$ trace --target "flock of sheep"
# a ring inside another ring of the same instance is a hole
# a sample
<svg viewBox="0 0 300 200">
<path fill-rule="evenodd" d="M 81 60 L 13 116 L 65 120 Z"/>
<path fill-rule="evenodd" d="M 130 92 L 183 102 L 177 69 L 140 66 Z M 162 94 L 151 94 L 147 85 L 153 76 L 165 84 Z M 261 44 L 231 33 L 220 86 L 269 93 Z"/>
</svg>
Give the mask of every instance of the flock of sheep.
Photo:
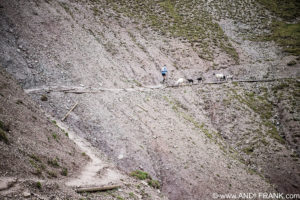
<svg viewBox="0 0 300 200">
<path fill-rule="evenodd" d="M 221 73 L 217 74 L 213 73 L 218 81 L 233 80 L 233 76 L 231 75 L 224 76 L 226 75 L 223 74 L 219 74 Z M 176 81 L 175 86 L 178 86 L 186 82 L 187 80 L 187 82 L 192 84 L 195 82 L 193 81 L 195 80 L 191 79 L 180 78 Z M 203 79 L 201 78 L 203 77 L 198 77 L 197 80 L 199 84 L 200 81 L 201 83 Z"/>
</svg>

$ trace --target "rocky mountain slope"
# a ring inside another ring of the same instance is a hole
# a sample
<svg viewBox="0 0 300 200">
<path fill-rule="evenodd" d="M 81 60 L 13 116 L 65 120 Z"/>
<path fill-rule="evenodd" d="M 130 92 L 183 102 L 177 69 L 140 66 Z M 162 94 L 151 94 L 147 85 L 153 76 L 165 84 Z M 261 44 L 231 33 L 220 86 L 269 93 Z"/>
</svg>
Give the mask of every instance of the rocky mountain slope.
<svg viewBox="0 0 300 200">
<path fill-rule="evenodd" d="M 1 17 L 0 64 L 8 72 L 13 75 L 38 105 L 53 117 L 60 119 L 75 103 L 79 104 L 66 121 L 71 130 L 88 141 L 96 148 L 103 153 L 123 171 L 129 173 L 138 169 L 148 172 L 153 178 L 160 181 L 163 193 L 170 199 L 211 199 L 213 193 L 269 192 L 298 193 L 300 184 L 299 147 L 299 51 L 299 5 L 297 1 L 291 1 L 289 14 L 275 7 L 271 7 L 267 1 L 242 0 L 218 1 L 125 1 L 103 0 L 77 1 L 73 0 L 55 1 L 47 0 L 13 1 L 0 1 Z M 217 81 L 212 73 L 221 73 L 234 76 L 234 80 L 250 80 L 259 82 L 241 82 L 231 81 L 220 84 L 208 84 Z M 195 84 L 169 88 L 181 77 L 195 79 Z M 160 69 L 165 63 L 169 70 L 167 84 L 161 85 Z M 203 83 L 196 83 L 197 77 L 203 77 Z M 41 101 L 42 96 L 47 97 L 47 101 Z M 272 1 L 277 6 L 279 1 Z"/>
<path fill-rule="evenodd" d="M 107 160 L 105 156 L 89 146 L 86 142 L 78 137 L 60 122 L 48 118 L 40 109 L 22 90 L 15 82 L 13 78 L 1 69 L 0 76 L 0 100 L 1 109 L 0 132 L 0 156 L 1 160 L 0 167 L 0 199 L 70 199 L 121 199 L 126 198 L 137 199 L 167 199 L 156 190 L 159 188 L 155 180 L 148 175 L 147 179 L 148 183 L 139 181 L 117 170 L 115 166 Z M 92 194 L 86 193 L 77 194 L 74 188 L 81 187 L 88 187 L 116 185 L 120 185 L 120 189 L 111 191 L 107 191 Z M 47 98 L 43 96 L 44 102 Z"/>
</svg>

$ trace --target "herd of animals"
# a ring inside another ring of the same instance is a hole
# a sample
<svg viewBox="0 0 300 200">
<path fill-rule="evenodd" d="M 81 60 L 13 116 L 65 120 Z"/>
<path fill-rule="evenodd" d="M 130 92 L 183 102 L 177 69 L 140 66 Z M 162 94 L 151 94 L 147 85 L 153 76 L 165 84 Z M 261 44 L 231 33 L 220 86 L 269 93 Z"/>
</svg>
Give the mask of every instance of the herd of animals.
<svg viewBox="0 0 300 200">
<path fill-rule="evenodd" d="M 233 80 L 233 76 L 232 75 L 228 75 L 226 76 L 223 74 L 219 73 L 217 74 L 213 73 L 213 74 L 219 82 L 220 81 Z M 191 79 L 180 78 L 176 81 L 175 86 L 178 86 L 186 82 L 190 83 L 191 84 L 195 83 L 194 82 L 194 81 L 195 80 Z M 202 77 L 198 77 L 196 80 L 199 82 L 197 83 L 202 82 L 203 78 L 202 80 Z"/>
</svg>

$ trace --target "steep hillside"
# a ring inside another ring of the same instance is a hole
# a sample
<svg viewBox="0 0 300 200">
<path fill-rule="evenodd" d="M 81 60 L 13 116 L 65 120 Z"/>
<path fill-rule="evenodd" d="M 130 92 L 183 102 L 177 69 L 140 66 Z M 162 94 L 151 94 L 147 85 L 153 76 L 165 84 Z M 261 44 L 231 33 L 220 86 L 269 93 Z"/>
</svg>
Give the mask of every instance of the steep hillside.
<svg viewBox="0 0 300 200">
<path fill-rule="evenodd" d="M 57 127 L 54 123 L 47 119 L 37 106 L 26 96 L 20 87 L 16 85 L 13 79 L 1 70 L 0 78 L 1 130 L 0 128 L 1 136 L 0 155 L 1 161 L 0 165 L 1 183 L 5 180 L 11 180 L 18 179 L 17 186 L 7 191 L 0 192 L 1 199 L 5 197 L 10 198 L 14 197 L 15 199 L 23 197 L 23 191 L 46 195 L 57 195 L 63 197 L 67 196 L 69 192 L 71 195 L 72 192 L 63 187 L 61 180 L 78 172 L 82 164 L 88 163 L 87 157 L 81 155 L 81 153 L 71 140 L 68 139 L 67 133 Z"/>
<path fill-rule="evenodd" d="M 300 184 L 299 113 L 299 73 L 298 34 L 299 22 L 295 16 L 280 15 L 265 1 L 244 0 L 216 1 L 170 1 L 125 1 L 103 0 L 77 1 L 73 0 L 55 1 L 48 0 L 36 1 L 1 1 L 0 60 L 1 66 L 18 80 L 25 90 L 45 111 L 59 120 L 74 104 L 78 105 L 65 122 L 78 135 L 86 139 L 96 148 L 103 153 L 123 171 L 129 173 L 138 169 L 148 172 L 153 178 L 159 180 L 164 194 L 170 199 L 211 199 L 213 194 L 253 192 L 269 192 L 298 193 Z M 235 81 L 219 83 L 212 73 L 222 73 L 233 76 Z M 176 80 L 181 77 L 194 79 L 194 85 L 186 84 L 180 87 L 172 87 Z M 169 71 L 167 83 L 161 85 L 160 69 L 165 63 Z M 296 12 L 299 8 L 296 0 L 292 1 Z M 203 83 L 195 82 L 198 77 L 203 77 Z M 239 82 L 235 80 L 249 80 L 254 82 Z M 42 96 L 47 97 L 48 101 L 41 101 Z"/>
</svg>

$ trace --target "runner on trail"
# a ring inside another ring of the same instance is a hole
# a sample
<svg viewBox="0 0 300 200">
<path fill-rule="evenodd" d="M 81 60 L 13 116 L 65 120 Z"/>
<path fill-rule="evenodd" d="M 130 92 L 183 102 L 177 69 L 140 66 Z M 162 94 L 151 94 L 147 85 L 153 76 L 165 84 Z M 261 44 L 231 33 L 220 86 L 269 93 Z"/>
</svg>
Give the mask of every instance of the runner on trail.
<svg viewBox="0 0 300 200">
<path fill-rule="evenodd" d="M 162 83 L 164 83 L 166 79 L 167 73 L 168 72 L 166 66 L 167 65 L 164 65 L 161 70 L 161 73 L 163 77 L 163 79 Z"/>
</svg>

